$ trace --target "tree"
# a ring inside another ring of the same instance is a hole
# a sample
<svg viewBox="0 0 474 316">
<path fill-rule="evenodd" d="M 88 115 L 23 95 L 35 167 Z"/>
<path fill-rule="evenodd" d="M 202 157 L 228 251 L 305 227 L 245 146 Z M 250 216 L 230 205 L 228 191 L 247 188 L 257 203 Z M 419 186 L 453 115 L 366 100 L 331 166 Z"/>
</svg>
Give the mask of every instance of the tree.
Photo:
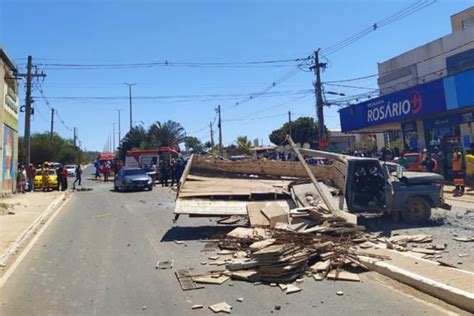
<svg viewBox="0 0 474 316">
<path fill-rule="evenodd" d="M 196 137 L 189 136 L 185 138 L 185 144 L 189 151 L 190 151 L 193 153 L 202 154 L 200 153 L 204 152 L 204 147 L 200 140 Z"/>
<path fill-rule="evenodd" d="M 315 122 L 313 118 L 309 117 L 301 117 L 291 123 L 291 131 L 292 139 L 295 141 L 293 142 L 302 144 L 307 143 L 313 145 L 319 141 L 318 123 Z M 269 136 L 270 141 L 276 145 L 280 145 L 284 142 L 286 135 L 290 135 L 290 126 L 288 122 L 278 129 L 274 130 Z M 328 131 L 325 127 L 326 135 L 330 135 Z"/>
<path fill-rule="evenodd" d="M 124 160 L 127 151 L 135 149 L 146 149 L 150 148 L 148 138 L 149 138 L 147 133 L 143 126 L 136 126 L 131 129 L 122 139 L 121 143 L 118 149 L 120 159 Z"/>
<path fill-rule="evenodd" d="M 237 154 L 242 155 L 246 154 L 247 155 L 251 153 L 250 148 L 251 150 L 252 145 L 250 140 L 249 140 L 247 136 L 238 136 L 236 142 L 237 146 L 236 151 Z"/>
<path fill-rule="evenodd" d="M 185 131 L 183 127 L 179 123 L 170 120 L 163 123 L 158 121 L 151 125 L 148 131 L 148 140 L 150 147 L 157 148 L 161 146 L 166 146 L 174 148 L 178 148 L 178 144 L 179 144 L 185 141 Z"/>
<path fill-rule="evenodd" d="M 30 148 L 30 159 L 33 164 L 41 164 L 46 161 L 51 162 L 59 162 L 64 164 L 73 163 L 83 163 L 83 155 L 82 150 L 74 147 L 73 139 L 65 139 L 55 133 L 51 137 L 49 132 L 45 132 L 43 133 L 36 133 L 31 135 Z M 24 162 L 24 154 L 23 147 L 24 141 L 22 137 L 19 138 L 19 153 L 18 162 Z"/>
</svg>

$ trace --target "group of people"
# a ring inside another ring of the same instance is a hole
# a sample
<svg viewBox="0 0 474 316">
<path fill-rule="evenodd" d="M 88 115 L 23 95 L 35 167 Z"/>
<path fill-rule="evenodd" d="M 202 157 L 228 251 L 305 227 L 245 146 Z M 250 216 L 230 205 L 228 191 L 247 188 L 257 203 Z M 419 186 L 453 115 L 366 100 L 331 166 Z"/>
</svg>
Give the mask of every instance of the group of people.
<svg viewBox="0 0 474 316">
<path fill-rule="evenodd" d="M 175 183 L 178 184 L 182 174 L 183 174 L 186 165 L 184 160 L 181 156 L 177 158 L 173 158 L 169 161 L 165 160 L 160 161 L 160 184 L 163 186 L 168 186 L 168 181 L 171 180 L 171 186 L 174 186 Z"/>
<path fill-rule="evenodd" d="M 64 166 L 60 164 L 57 164 L 53 166 L 47 162 L 44 163 L 35 167 L 35 164 L 29 164 L 28 168 L 20 164 L 18 168 L 17 177 L 17 193 L 33 192 L 39 188 L 35 188 L 35 178 L 37 175 L 41 175 L 41 185 L 40 189 L 45 192 L 55 189 L 63 191 L 67 190 L 68 186 L 67 176 L 68 178 L 68 172 Z M 57 177 L 57 184 L 53 185 L 53 181 L 51 181 L 51 170 L 54 170 Z M 78 174 L 77 170 L 82 170 L 79 164 L 76 170 L 76 175 Z M 37 170 L 40 170 L 39 174 L 38 174 Z"/>
<path fill-rule="evenodd" d="M 94 163 L 95 171 L 95 180 L 100 180 L 103 175 L 103 180 L 104 182 L 108 182 L 113 170 L 114 174 L 115 174 L 124 167 L 124 165 L 122 161 L 97 161 Z"/>
</svg>

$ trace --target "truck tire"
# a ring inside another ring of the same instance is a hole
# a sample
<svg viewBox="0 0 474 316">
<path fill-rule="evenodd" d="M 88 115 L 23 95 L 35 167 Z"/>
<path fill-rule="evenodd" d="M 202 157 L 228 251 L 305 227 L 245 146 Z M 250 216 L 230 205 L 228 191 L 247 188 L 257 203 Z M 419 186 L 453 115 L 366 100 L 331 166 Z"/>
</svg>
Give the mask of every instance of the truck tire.
<svg viewBox="0 0 474 316">
<path fill-rule="evenodd" d="M 401 209 L 401 216 L 403 220 L 407 223 L 413 224 L 417 224 L 422 223 L 428 221 L 431 216 L 431 207 L 426 199 L 419 197 L 413 197 L 408 200 L 406 207 Z"/>
</svg>

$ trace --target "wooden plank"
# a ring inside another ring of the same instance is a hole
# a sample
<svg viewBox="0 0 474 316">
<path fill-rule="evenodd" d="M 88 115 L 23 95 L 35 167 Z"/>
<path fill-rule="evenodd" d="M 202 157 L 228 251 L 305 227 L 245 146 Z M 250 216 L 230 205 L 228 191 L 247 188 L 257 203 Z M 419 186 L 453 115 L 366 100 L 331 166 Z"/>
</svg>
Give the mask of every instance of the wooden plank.
<svg viewBox="0 0 474 316">
<path fill-rule="evenodd" d="M 198 276 L 192 277 L 193 281 L 197 282 L 196 283 L 215 284 L 222 284 L 231 278 L 228 276 L 222 275 L 218 277 L 214 277 L 211 275 L 206 275 L 204 276 Z"/>
<path fill-rule="evenodd" d="M 284 209 L 277 204 L 275 203 L 271 203 L 264 207 L 261 211 L 266 218 L 267 218 L 269 222 L 271 227 L 275 227 L 275 226 L 277 222 L 281 223 L 288 224 L 288 218 L 289 212 L 284 210 Z"/>
<path fill-rule="evenodd" d="M 357 274 L 342 270 L 338 271 L 336 270 L 332 270 L 327 274 L 327 278 L 330 279 L 336 280 L 347 281 L 360 282 L 360 278 L 358 274 Z"/>
<path fill-rule="evenodd" d="M 198 286 L 193 280 L 188 269 L 182 269 L 177 271 L 176 270 L 175 274 L 181 287 L 183 291 L 198 289 L 205 288 L 202 286 Z"/>
<path fill-rule="evenodd" d="M 291 138 L 292 137 L 288 137 L 288 141 L 297 155 L 300 162 L 303 166 L 311 180 L 320 197 L 321 197 L 331 213 L 337 216 L 345 219 L 348 223 L 357 224 L 357 216 L 337 209 L 332 200 L 332 195 L 326 190 L 320 185 L 306 162 L 298 148 Z"/>
<path fill-rule="evenodd" d="M 194 198 L 183 198 L 179 197 L 176 201 L 174 214 L 188 214 L 192 215 L 215 216 L 245 215 L 247 215 L 247 207 L 248 201 L 228 200 L 213 200 Z M 289 212 L 289 201 L 281 199 L 281 200 L 264 201 L 267 202 L 272 202 L 276 203 Z"/>
<path fill-rule="evenodd" d="M 181 177 L 179 181 L 179 183 L 177 192 L 177 196 L 179 196 L 180 189 L 183 187 L 186 181 L 186 179 L 192 167 L 193 160 L 194 158 L 194 154 L 192 154 L 188 161 Z"/>
<path fill-rule="evenodd" d="M 248 203 L 247 206 L 247 212 L 249 219 L 251 228 L 252 227 L 265 227 L 270 226 L 270 221 L 265 217 L 261 211 L 261 210 L 269 204 L 268 202 L 254 202 L 252 203 Z"/>
</svg>

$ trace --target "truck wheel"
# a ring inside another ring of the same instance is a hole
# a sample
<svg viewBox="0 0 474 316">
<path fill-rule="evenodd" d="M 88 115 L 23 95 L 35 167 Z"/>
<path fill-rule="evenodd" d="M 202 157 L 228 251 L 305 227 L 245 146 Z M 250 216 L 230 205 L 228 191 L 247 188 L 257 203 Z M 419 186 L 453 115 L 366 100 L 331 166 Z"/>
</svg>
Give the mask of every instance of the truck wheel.
<svg viewBox="0 0 474 316">
<path fill-rule="evenodd" d="M 427 200 L 421 197 L 415 197 L 409 199 L 405 208 L 402 208 L 401 215 L 404 221 L 411 224 L 416 224 L 420 223 L 425 222 L 431 217 L 431 208 Z"/>
</svg>

